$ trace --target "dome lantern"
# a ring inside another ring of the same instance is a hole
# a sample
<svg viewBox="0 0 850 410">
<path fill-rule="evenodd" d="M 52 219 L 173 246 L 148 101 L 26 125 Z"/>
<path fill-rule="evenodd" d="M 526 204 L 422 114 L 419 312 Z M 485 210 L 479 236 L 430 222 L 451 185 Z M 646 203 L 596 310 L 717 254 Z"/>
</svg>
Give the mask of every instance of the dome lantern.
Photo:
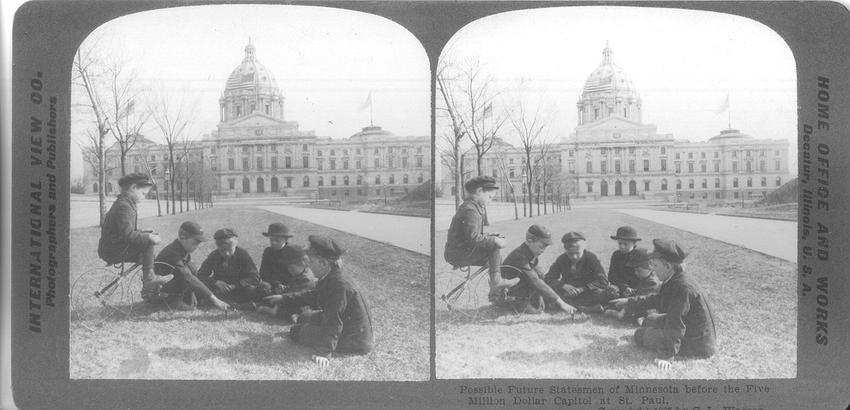
<svg viewBox="0 0 850 410">
<path fill-rule="evenodd" d="M 641 99 L 630 77 L 618 66 L 613 61 L 611 46 L 607 42 L 602 52 L 603 58 L 600 64 L 589 76 L 586 81 L 580 98 L 577 102 L 579 125 L 586 124 L 612 117 L 618 117 L 641 123 Z"/>
<path fill-rule="evenodd" d="M 244 57 L 242 61 L 231 73 L 228 77 L 220 101 L 220 122 L 228 122 L 258 112 L 284 121 L 284 98 L 280 91 L 275 78 L 271 71 L 258 61 L 256 54 L 256 49 L 250 39 L 244 50 Z"/>
</svg>

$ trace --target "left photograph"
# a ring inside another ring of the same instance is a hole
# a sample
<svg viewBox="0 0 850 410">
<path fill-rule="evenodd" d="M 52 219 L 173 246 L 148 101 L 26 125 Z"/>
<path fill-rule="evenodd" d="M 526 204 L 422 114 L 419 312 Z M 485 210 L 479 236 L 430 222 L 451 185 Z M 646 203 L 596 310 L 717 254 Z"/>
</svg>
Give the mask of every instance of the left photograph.
<svg viewBox="0 0 850 410">
<path fill-rule="evenodd" d="M 431 226 L 433 192 L 430 123 L 430 71 L 425 50 L 412 34 L 393 21 L 363 13 L 319 7 L 222 5 L 174 8 L 122 16 L 97 28 L 79 46 L 72 66 L 70 272 L 70 378 L 80 379 L 425 380 L 429 379 Z"/>
</svg>

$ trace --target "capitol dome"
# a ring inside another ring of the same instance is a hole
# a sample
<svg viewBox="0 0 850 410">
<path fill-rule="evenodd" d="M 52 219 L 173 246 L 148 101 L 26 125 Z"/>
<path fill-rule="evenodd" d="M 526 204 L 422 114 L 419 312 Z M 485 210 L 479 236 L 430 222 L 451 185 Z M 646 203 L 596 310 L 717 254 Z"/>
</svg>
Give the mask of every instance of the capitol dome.
<svg viewBox="0 0 850 410">
<path fill-rule="evenodd" d="M 355 134 L 350 137 L 351 139 L 368 140 L 379 140 L 388 137 L 393 137 L 394 135 L 392 132 L 384 130 L 379 126 L 370 125 L 370 126 L 365 127 L 359 132 Z"/>
<path fill-rule="evenodd" d="M 579 125 L 596 121 L 615 116 L 637 122 L 641 122 L 641 99 L 630 77 L 618 66 L 613 62 L 611 49 L 607 44 L 603 51 L 603 59 L 599 65 L 589 76 L 586 81 L 580 98 L 577 104 L 579 113 Z"/>
<path fill-rule="evenodd" d="M 258 112 L 278 119 L 283 120 L 283 97 L 280 91 L 273 73 L 256 59 L 256 47 L 249 41 L 244 50 L 245 55 L 241 63 L 232 71 L 227 80 L 220 100 L 221 114 L 221 121 L 226 122 Z"/>
<path fill-rule="evenodd" d="M 734 141 L 750 140 L 754 139 L 752 136 L 742 133 L 738 130 L 729 128 L 721 131 L 718 135 L 714 136 L 709 139 L 710 142 L 719 143 L 724 143 Z"/>
</svg>

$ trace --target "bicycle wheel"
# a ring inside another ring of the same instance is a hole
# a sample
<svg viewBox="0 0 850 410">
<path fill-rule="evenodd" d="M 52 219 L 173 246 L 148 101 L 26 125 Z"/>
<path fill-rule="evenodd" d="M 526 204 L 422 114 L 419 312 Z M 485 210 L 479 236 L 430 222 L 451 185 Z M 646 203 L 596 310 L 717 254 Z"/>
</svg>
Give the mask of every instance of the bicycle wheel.
<svg viewBox="0 0 850 410">
<path fill-rule="evenodd" d="M 124 317 L 129 317 L 136 302 L 141 288 L 141 283 L 137 276 L 140 268 L 136 265 L 123 272 L 119 268 L 107 267 L 91 269 L 77 277 L 71 287 L 71 320 L 88 321 L 103 321 L 118 314 Z"/>
<path fill-rule="evenodd" d="M 490 307 L 487 298 L 489 287 L 487 279 L 489 275 L 486 268 L 472 267 L 468 270 L 464 269 L 455 270 L 443 273 L 439 279 L 437 296 L 441 304 L 445 309 L 444 313 L 447 320 L 451 322 L 477 320 L 481 315 L 483 311 Z"/>
</svg>

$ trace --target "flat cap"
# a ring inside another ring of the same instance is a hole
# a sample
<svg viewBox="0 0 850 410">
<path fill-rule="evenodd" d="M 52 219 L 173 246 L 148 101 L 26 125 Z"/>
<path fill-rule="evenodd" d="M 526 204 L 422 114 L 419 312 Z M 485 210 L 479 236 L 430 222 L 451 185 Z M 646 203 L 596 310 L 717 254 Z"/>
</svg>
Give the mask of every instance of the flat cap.
<svg viewBox="0 0 850 410">
<path fill-rule="evenodd" d="M 659 258 L 674 263 L 682 263 L 688 254 L 673 240 L 659 239 L 654 239 L 653 242 L 654 248 L 653 252 L 648 256 L 651 258 Z"/>
<path fill-rule="evenodd" d="M 586 240 L 586 239 L 582 233 L 578 232 L 568 232 L 563 236 L 561 240 L 563 243 L 567 243 L 576 242 L 582 240 Z"/>
<path fill-rule="evenodd" d="M 290 232 L 289 228 L 285 224 L 281 223 L 273 223 L 268 226 L 267 232 L 261 233 L 265 236 L 270 237 L 284 237 L 288 238 L 294 236 Z"/>
<path fill-rule="evenodd" d="M 119 186 L 123 189 L 127 189 L 134 184 L 140 187 L 147 186 L 153 186 L 154 184 L 146 174 L 142 173 L 132 173 L 121 177 L 118 181 Z"/>
<path fill-rule="evenodd" d="M 483 175 L 485 176 L 478 176 L 468 180 L 464 186 L 467 192 L 474 192 L 477 188 L 482 188 L 485 190 L 494 190 L 499 189 L 494 177 Z"/>
<path fill-rule="evenodd" d="M 238 236 L 234 230 L 230 228 L 223 228 L 216 231 L 213 236 L 216 241 L 219 241 L 228 239 L 234 237 L 238 237 Z"/>
<path fill-rule="evenodd" d="M 199 241 L 204 241 L 207 239 L 203 230 L 200 225 L 195 222 L 191 221 L 187 221 L 182 223 L 180 227 L 180 232 L 182 232 L 184 236 L 192 237 Z"/>
<path fill-rule="evenodd" d="M 307 238 L 310 244 L 310 251 L 326 259 L 333 260 L 338 260 L 346 251 L 333 239 L 329 237 L 317 235 L 311 235 Z"/>
<path fill-rule="evenodd" d="M 633 228 L 629 226 L 623 226 L 618 228 L 615 235 L 610 237 L 611 239 L 618 240 L 626 240 L 639 241 L 642 239 L 637 235 L 637 231 Z"/>
<path fill-rule="evenodd" d="M 527 232 L 529 235 L 533 236 L 538 239 L 551 246 L 552 241 L 551 236 L 551 232 L 547 228 L 539 224 L 535 224 L 530 226 Z"/>
<path fill-rule="evenodd" d="M 625 265 L 627 267 L 633 268 L 637 268 L 650 269 L 650 265 L 649 263 L 650 259 L 648 251 L 644 249 L 637 248 L 632 251 L 629 255 Z"/>
</svg>

